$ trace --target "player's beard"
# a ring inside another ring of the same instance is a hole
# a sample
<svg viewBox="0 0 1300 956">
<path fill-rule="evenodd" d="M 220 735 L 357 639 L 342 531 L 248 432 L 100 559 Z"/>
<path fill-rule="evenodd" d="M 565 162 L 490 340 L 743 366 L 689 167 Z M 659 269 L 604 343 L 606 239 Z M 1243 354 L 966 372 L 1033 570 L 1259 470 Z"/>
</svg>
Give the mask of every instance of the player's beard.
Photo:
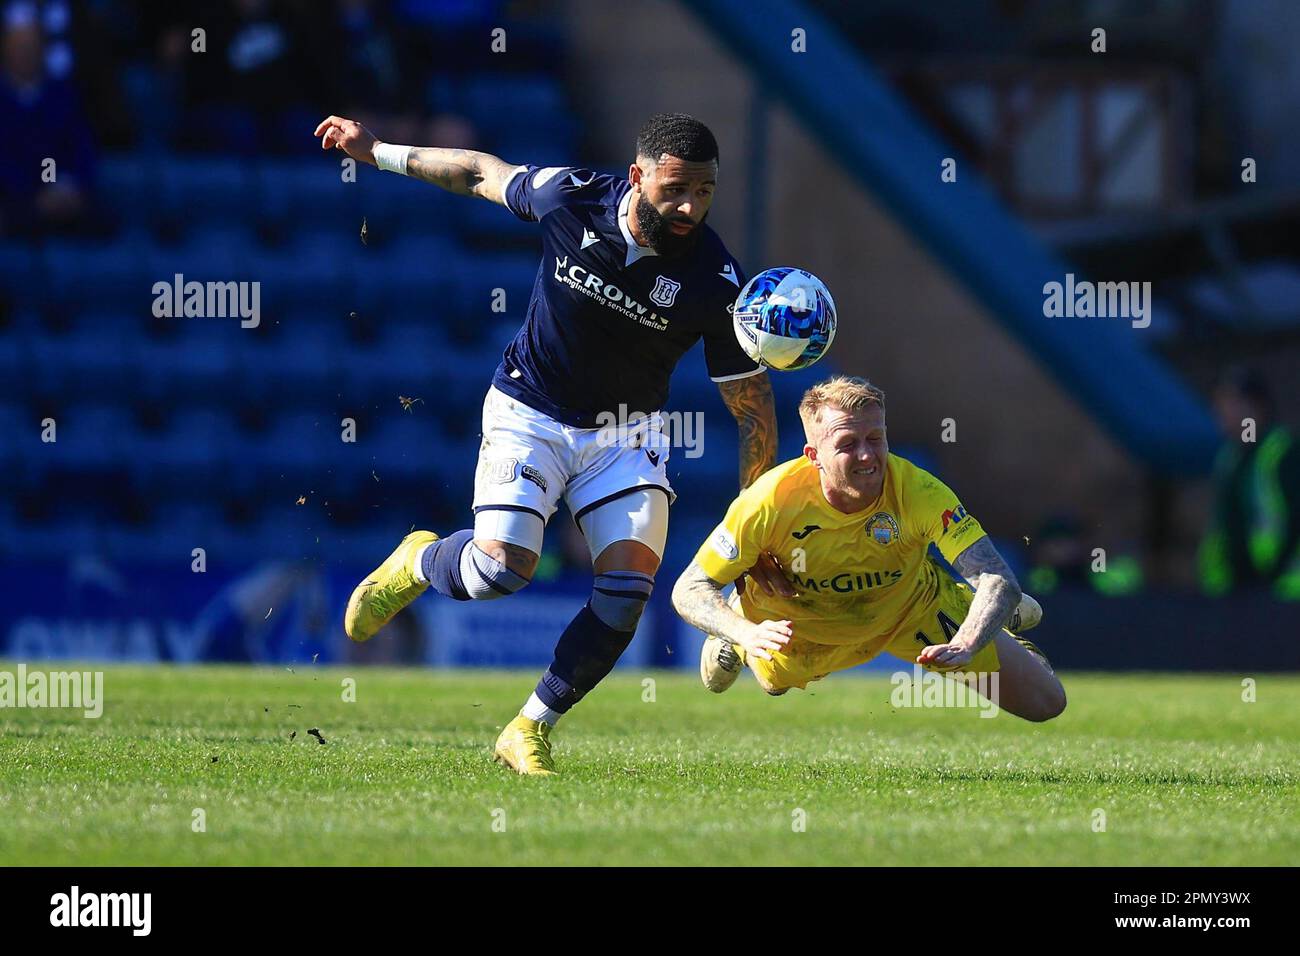
<svg viewBox="0 0 1300 956">
<path fill-rule="evenodd" d="M 642 193 L 636 204 L 637 221 L 643 237 L 647 243 L 658 255 L 668 258 L 678 257 L 690 251 L 696 245 L 702 225 L 707 218 L 708 213 L 685 235 L 678 235 L 672 232 L 669 226 L 671 222 L 692 222 L 686 217 L 675 217 L 671 219 L 663 216 Z"/>
</svg>

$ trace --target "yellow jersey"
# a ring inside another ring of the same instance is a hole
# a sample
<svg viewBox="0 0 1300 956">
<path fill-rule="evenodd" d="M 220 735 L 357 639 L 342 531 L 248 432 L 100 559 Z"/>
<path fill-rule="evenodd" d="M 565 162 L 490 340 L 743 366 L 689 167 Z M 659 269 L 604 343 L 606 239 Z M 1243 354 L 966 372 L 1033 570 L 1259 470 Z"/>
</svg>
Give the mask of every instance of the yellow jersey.
<svg viewBox="0 0 1300 956">
<path fill-rule="evenodd" d="M 776 554 L 798 593 L 794 599 L 768 596 L 750 582 L 740 599 L 745 618 L 756 622 L 766 619 L 793 621 L 799 638 L 821 644 L 859 644 L 874 638 L 886 639 L 937 599 L 942 568 L 927 558 L 927 546 L 933 542 L 949 562 L 986 534 L 976 519 L 967 513 L 953 492 L 937 478 L 903 458 L 888 455 L 883 489 L 877 500 L 864 510 L 847 515 L 827 503 L 816 467 L 805 456 L 780 464 L 764 474 L 733 501 L 724 519 L 697 552 L 694 560 L 713 581 L 729 584 L 755 564 L 762 551 Z"/>
</svg>

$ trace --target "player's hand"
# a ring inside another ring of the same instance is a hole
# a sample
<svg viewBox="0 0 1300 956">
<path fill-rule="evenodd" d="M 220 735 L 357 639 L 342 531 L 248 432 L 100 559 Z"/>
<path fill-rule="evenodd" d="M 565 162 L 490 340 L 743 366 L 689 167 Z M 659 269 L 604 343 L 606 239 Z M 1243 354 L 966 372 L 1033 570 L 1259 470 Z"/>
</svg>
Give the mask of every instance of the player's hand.
<svg viewBox="0 0 1300 956">
<path fill-rule="evenodd" d="M 916 659 L 916 663 L 944 670 L 960 668 L 970 663 L 974 656 L 973 650 L 967 646 L 954 643 L 929 645 L 923 647 Z"/>
<path fill-rule="evenodd" d="M 768 550 L 760 554 L 755 565 L 737 580 L 737 591 L 744 593 L 746 574 L 769 596 L 777 594 L 787 599 L 797 596 L 795 590 L 785 574 L 777 557 Z"/>
<path fill-rule="evenodd" d="M 373 148 L 377 140 L 366 128 L 356 121 L 332 115 L 322 121 L 316 129 L 314 135 L 321 138 L 321 146 L 324 151 L 333 148 L 340 149 L 355 160 L 374 165 Z"/>
<path fill-rule="evenodd" d="M 753 626 L 740 641 L 747 654 L 763 660 L 771 660 L 771 651 L 779 650 L 788 643 L 793 634 L 790 620 L 777 621 L 765 620 Z"/>
</svg>

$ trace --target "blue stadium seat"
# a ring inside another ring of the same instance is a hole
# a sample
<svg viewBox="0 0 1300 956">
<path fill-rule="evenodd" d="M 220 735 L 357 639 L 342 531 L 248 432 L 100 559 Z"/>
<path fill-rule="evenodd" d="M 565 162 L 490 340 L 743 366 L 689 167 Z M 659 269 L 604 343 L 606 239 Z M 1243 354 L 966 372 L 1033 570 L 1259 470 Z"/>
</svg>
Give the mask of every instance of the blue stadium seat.
<svg viewBox="0 0 1300 956">
<path fill-rule="evenodd" d="M 186 340 L 148 341 L 138 344 L 139 359 L 135 381 L 135 393 L 170 408 L 179 402 L 219 395 L 228 400 L 235 398 L 232 379 L 233 367 L 230 337 L 249 333 L 240 329 L 236 319 L 188 319 L 180 321 L 198 323 L 231 323 L 227 337 L 214 337 L 201 349 L 192 348 Z"/>
<path fill-rule="evenodd" d="M 0 242 L 0 290 L 5 298 L 18 304 L 33 307 L 40 303 L 43 296 L 43 288 L 38 282 L 38 256 L 30 245 L 10 241 Z"/>
<path fill-rule="evenodd" d="M 236 429 L 226 413 L 215 409 L 179 407 L 170 414 L 167 428 L 160 434 L 147 436 L 145 440 L 146 460 L 170 478 L 180 477 L 189 481 L 207 474 L 216 485 L 221 482 L 225 470 L 237 453 Z"/>
<path fill-rule="evenodd" d="M 132 416 L 118 405 L 87 404 L 70 407 L 57 416 L 57 442 L 48 446 L 56 456 L 59 464 L 86 470 L 104 469 L 125 463 L 126 438 L 136 430 Z"/>
<path fill-rule="evenodd" d="M 18 400 L 30 395 L 33 378 L 33 370 L 29 362 L 29 349 L 27 344 L 31 338 L 30 334 L 7 334 L 0 337 L 0 400 Z"/>
<path fill-rule="evenodd" d="M 380 417 L 375 427 L 375 433 L 364 448 L 373 458 L 375 470 L 382 482 L 387 475 L 401 480 L 423 479 L 449 469 L 454 463 L 449 461 L 439 440 L 439 429 L 433 417 L 398 413 Z"/>
<path fill-rule="evenodd" d="M 148 160 L 148 154 L 117 154 L 104 157 L 98 169 L 97 197 L 102 205 L 112 213 L 122 226 L 143 228 L 152 225 L 158 214 L 159 207 L 157 177 L 165 163 L 159 159 Z"/>
<path fill-rule="evenodd" d="M 262 510 L 250 529 L 248 536 L 255 545 L 257 555 L 263 560 L 278 558 L 298 560 L 315 549 L 315 539 L 323 529 L 328 528 L 329 521 L 320 502 L 312 502 L 298 507 L 291 501 L 270 505 Z"/>
<path fill-rule="evenodd" d="M 340 367 L 348 360 L 347 344 L 338 322 L 329 317 L 320 318 L 300 313 L 281 321 L 273 339 L 262 341 L 251 335 L 239 336 L 234 361 L 235 369 L 247 397 L 284 404 L 318 403 L 322 397 L 334 397 L 338 391 Z"/>
<path fill-rule="evenodd" d="M 11 471 L 24 456 L 37 454 L 40 431 L 40 419 L 20 404 L 0 403 L 0 450 L 0 472 L 9 475 Z M 0 375 L 4 374 L 3 357 L 4 340 L 0 340 Z"/>
<path fill-rule="evenodd" d="M 89 396 L 114 396 L 130 386 L 135 379 L 136 349 L 130 339 L 124 341 L 120 330 L 109 327 L 88 326 L 72 336 L 52 337 L 44 334 L 30 337 L 26 358 L 30 365 L 31 381 L 36 382 L 44 393 L 74 399 Z"/>
<path fill-rule="evenodd" d="M 66 562 L 72 554 L 105 554 L 103 524 L 90 515 L 70 515 L 51 522 L 29 523 L 20 521 L 8 526 L 0 526 L 5 537 L 0 542 L 0 551 L 21 556 L 24 562 Z"/>
<path fill-rule="evenodd" d="M 224 281 L 238 281 L 250 278 L 245 273 L 261 254 L 254 224 L 245 220 L 228 217 L 223 219 L 196 219 L 188 223 L 180 243 L 171 247 L 155 247 L 151 252 L 150 262 L 168 279 L 176 272 L 182 272 L 188 279 Z"/>
<path fill-rule="evenodd" d="M 247 278 L 261 281 L 260 299 L 264 313 L 284 312 L 290 309 L 313 307 L 347 315 L 357 274 L 356 251 L 361 243 L 354 236 L 333 232 L 299 233 L 286 246 L 264 251 L 250 265 Z"/>
<path fill-rule="evenodd" d="M 392 243 L 409 236 L 430 235 L 452 240 L 459 234 L 461 218 L 468 203 L 481 201 L 455 195 L 430 184 L 414 179 L 367 169 L 360 172 L 356 186 L 360 189 L 360 212 L 366 221 L 368 233 L 379 243 Z M 359 231 L 360 223 L 359 217 L 354 227 Z"/>
<path fill-rule="evenodd" d="M 150 248 L 128 238 L 118 242 L 52 240 L 46 244 L 38 264 L 38 275 L 44 284 L 43 298 L 74 306 L 115 302 L 128 303 L 139 309 L 148 309 L 153 301 L 152 289 L 154 282 L 171 278 L 172 273 L 149 258 Z"/>
<path fill-rule="evenodd" d="M 575 130 L 577 125 L 562 87 L 554 78 L 543 74 L 519 74 L 485 73 L 467 77 L 460 82 L 456 91 L 457 104 L 462 112 L 490 136 L 504 131 L 525 129 L 530 131 Z M 529 157 L 504 157 L 511 162 L 534 162 Z"/>
<path fill-rule="evenodd" d="M 173 155 L 163 164 L 152 182 L 162 216 L 181 221 L 196 221 L 211 217 L 226 219 L 234 217 L 250 219 L 257 213 L 257 193 L 254 167 L 244 160 L 224 157 L 198 157 Z"/>
<path fill-rule="evenodd" d="M 301 474 L 318 472 L 323 476 L 327 468 L 333 468 L 335 461 L 357 456 L 354 451 L 355 446 L 342 441 L 340 419 L 332 410 L 328 414 L 300 411 L 289 412 L 276 418 L 264 439 L 255 443 L 257 457 L 268 471 Z"/>
<path fill-rule="evenodd" d="M 465 258 L 456 273 L 456 297 L 453 310 L 446 317 L 448 331 L 457 342 L 482 343 L 493 337 L 494 343 L 508 339 L 508 335 L 499 334 L 505 326 L 513 333 L 525 318 L 527 306 L 539 267 L 536 252 L 522 254 L 476 255 Z M 498 301 L 504 305 L 504 312 L 492 311 Z M 504 298 L 496 290 L 502 290 Z"/>
<path fill-rule="evenodd" d="M 310 162 L 272 160 L 259 163 L 254 170 L 257 201 L 256 219 L 273 223 L 290 231 L 332 229 L 356 237 L 359 233 L 362 216 L 360 177 L 368 175 L 378 175 L 377 171 L 358 169 L 356 182 L 344 182 L 341 176 L 342 154 L 328 154 Z"/>
<path fill-rule="evenodd" d="M 523 220 L 499 205 L 475 199 L 466 202 L 461 214 L 461 233 L 468 239 L 481 244 L 508 242 L 512 245 L 522 245 L 539 240 L 539 225 L 535 222 Z"/>
<path fill-rule="evenodd" d="M 374 302 L 386 312 L 399 309 L 407 312 L 418 311 L 429 314 L 441 309 L 454 293 L 456 277 L 464 262 L 452 243 L 440 236 L 406 237 L 379 255 L 371 255 L 357 265 L 359 288 L 366 292 L 365 302 Z"/>
</svg>

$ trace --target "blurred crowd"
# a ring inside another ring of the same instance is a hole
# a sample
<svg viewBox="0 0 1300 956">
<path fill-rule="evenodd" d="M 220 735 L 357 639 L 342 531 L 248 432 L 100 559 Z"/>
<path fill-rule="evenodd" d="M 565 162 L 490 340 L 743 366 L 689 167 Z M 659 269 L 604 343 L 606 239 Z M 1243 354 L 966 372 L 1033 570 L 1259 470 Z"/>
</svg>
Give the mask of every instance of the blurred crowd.
<svg viewBox="0 0 1300 956">
<path fill-rule="evenodd" d="M 1232 365 L 1221 374 L 1211 397 L 1223 440 L 1212 468 L 1210 509 L 1204 521 L 1196 557 L 1196 575 L 1200 590 L 1209 596 L 1256 595 L 1283 601 L 1300 601 L 1300 445 L 1292 428 L 1279 418 L 1274 390 L 1258 368 Z M 1084 520 L 1071 510 L 1049 516 L 1025 543 L 1028 562 L 1023 586 L 1033 594 L 1049 594 L 1059 588 L 1083 588 L 1104 596 L 1140 594 L 1146 583 L 1140 547 L 1114 553 L 1096 547 Z"/>
<path fill-rule="evenodd" d="M 239 0 L 194 4 L 150 0 L 5 0 L 0 6 L 0 112 L 17 132 L 0 158 L 0 236 L 95 230 L 93 195 L 97 154 L 104 149 L 215 151 L 227 154 L 300 154 L 312 149 L 311 130 L 327 112 L 349 114 L 381 127 L 396 141 L 466 145 L 475 138 L 474 127 L 454 110 L 449 92 L 453 77 L 482 66 L 491 53 L 485 41 L 504 4 L 496 0 Z M 547 57 L 545 38 L 514 34 L 509 57 L 492 62 L 492 69 L 532 69 Z M 57 156 L 57 166 L 42 183 L 43 161 Z"/>
</svg>

